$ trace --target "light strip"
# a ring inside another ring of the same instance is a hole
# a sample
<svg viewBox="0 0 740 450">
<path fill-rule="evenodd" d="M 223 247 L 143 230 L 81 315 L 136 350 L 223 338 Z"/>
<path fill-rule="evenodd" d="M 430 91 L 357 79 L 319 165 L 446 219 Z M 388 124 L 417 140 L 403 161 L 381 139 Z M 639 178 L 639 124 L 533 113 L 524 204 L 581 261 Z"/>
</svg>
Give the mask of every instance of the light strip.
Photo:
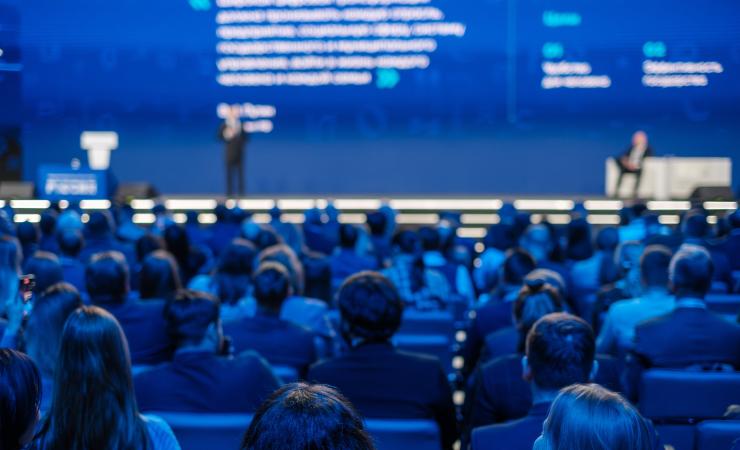
<svg viewBox="0 0 740 450">
<path fill-rule="evenodd" d="M 338 218 L 340 223 L 355 224 L 364 224 L 366 221 L 366 215 L 357 213 L 353 214 L 354 213 L 341 213 Z"/>
<path fill-rule="evenodd" d="M 485 228 L 458 228 L 457 231 L 457 236 L 461 238 L 465 238 L 480 239 L 486 236 L 487 232 Z"/>
<path fill-rule="evenodd" d="M 675 225 L 680 223 L 680 216 L 676 215 L 660 215 L 659 218 L 659 223 L 666 225 Z"/>
<path fill-rule="evenodd" d="M 381 201 L 377 199 L 335 199 L 334 202 L 335 207 L 340 210 L 375 210 L 379 209 L 382 205 Z"/>
<path fill-rule="evenodd" d="M 498 214 L 462 214 L 460 219 L 462 224 L 469 225 L 486 225 L 497 224 L 500 222 L 500 218 Z"/>
<path fill-rule="evenodd" d="M 217 205 L 217 201 L 214 199 L 169 199 L 165 201 L 165 207 L 169 210 L 213 210 Z"/>
<path fill-rule="evenodd" d="M 238 205 L 241 209 L 254 211 L 255 210 L 268 210 L 272 209 L 275 205 L 275 201 L 271 199 L 244 199 L 237 201 Z"/>
<path fill-rule="evenodd" d="M 550 224 L 557 225 L 567 224 L 571 222 L 571 218 L 569 214 L 549 214 L 545 216 L 547 220 Z"/>
<path fill-rule="evenodd" d="M 278 207 L 282 210 L 299 210 L 304 211 L 316 207 L 316 200 L 312 199 L 282 199 L 277 202 Z"/>
<path fill-rule="evenodd" d="M 622 209 L 624 205 L 621 200 L 588 200 L 584 202 L 584 206 L 586 210 L 593 211 L 617 211 Z"/>
<path fill-rule="evenodd" d="M 717 224 L 718 220 L 717 216 L 713 216 L 713 215 L 707 217 L 707 222 L 712 225 Z"/>
<path fill-rule="evenodd" d="M 133 199 L 130 203 L 131 207 L 136 210 L 151 210 L 155 205 L 154 200 L 148 199 Z"/>
<path fill-rule="evenodd" d="M 136 213 L 138 214 L 134 214 L 132 219 L 133 223 L 138 224 L 151 224 L 155 222 L 156 218 L 154 214 L 148 213 Z"/>
<path fill-rule="evenodd" d="M 0 200 L 0 208 L 1 208 L 5 207 L 5 203 L 6 204 L 4 200 Z"/>
<path fill-rule="evenodd" d="M 40 220 L 40 215 L 38 214 L 15 214 L 13 220 L 17 223 L 25 222 L 38 223 Z"/>
<path fill-rule="evenodd" d="M 217 218 L 215 214 L 209 213 L 202 213 L 198 215 L 198 222 L 202 224 L 212 224 L 216 222 Z"/>
<path fill-rule="evenodd" d="M 28 200 L 10 200 L 10 206 L 15 209 L 45 209 L 50 206 L 50 202 L 47 200 L 40 200 L 30 199 Z"/>
<path fill-rule="evenodd" d="M 187 215 L 184 213 L 175 213 L 174 215 L 173 213 L 173 218 L 174 222 L 179 224 L 183 224 L 187 222 Z"/>
<path fill-rule="evenodd" d="M 271 218 L 270 214 L 262 213 L 258 213 L 251 216 L 251 220 L 255 223 L 261 224 L 265 224 L 270 223 L 271 219 Z"/>
<path fill-rule="evenodd" d="M 306 217 L 302 214 L 298 213 L 294 213 L 290 214 L 282 214 L 281 217 L 281 221 L 291 223 L 297 224 L 301 224 L 304 222 L 305 218 Z"/>
<path fill-rule="evenodd" d="M 723 202 L 721 201 L 706 201 L 703 205 L 706 210 L 734 210 L 738 208 L 738 202 L 728 201 Z"/>
<path fill-rule="evenodd" d="M 528 199 L 523 199 L 514 201 L 514 208 L 521 210 L 542 210 L 546 211 L 551 210 L 563 210 L 565 211 L 572 210 L 574 206 L 574 202 L 571 200 L 550 200 Z"/>
<path fill-rule="evenodd" d="M 445 210 L 460 211 L 469 210 L 492 211 L 500 209 L 503 203 L 498 199 L 394 199 L 389 202 L 390 206 L 395 209 L 402 210 Z"/>
<path fill-rule="evenodd" d="M 402 213 L 397 215 L 396 220 L 397 224 L 423 224 L 427 225 L 432 224 L 436 224 L 439 222 L 439 218 L 438 214 L 407 214 Z"/>
<path fill-rule="evenodd" d="M 647 204 L 647 209 L 655 211 L 670 211 L 689 210 L 692 204 L 688 201 L 648 201 Z"/>
<path fill-rule="evenodd" d="M 111 204 L 110 200 L 104 199 L 99 199 L 95 200 L 92 199 L 88 200 L 80 200 L 80 209 L 90 209 L 101 210 L 110 208 Z"/>
<path fill-rule="evenodd" d="M 587 216 L 587 220 L 590 224 L 597 225 L 618 225 L 621 223 L 621 219 L 619 215 L 594 215 L 596 214 Z"/>
</svg>

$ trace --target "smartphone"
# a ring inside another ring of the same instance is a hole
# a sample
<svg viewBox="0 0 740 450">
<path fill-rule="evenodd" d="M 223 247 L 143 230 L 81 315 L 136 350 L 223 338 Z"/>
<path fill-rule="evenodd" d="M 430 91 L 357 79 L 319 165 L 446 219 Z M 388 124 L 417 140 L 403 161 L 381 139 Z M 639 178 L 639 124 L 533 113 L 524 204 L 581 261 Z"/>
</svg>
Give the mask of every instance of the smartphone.
<svg viewBox="0 0 740 450">
<path fill-rule="evenodd" d="M 31 274 L 27 274 L 25 275 L 21 275 L 19 279 L 19 292 L 24 303 L 30 302 L 32 296 L 32 292 L 35 287 L 35 275 Z"/>
</svg>

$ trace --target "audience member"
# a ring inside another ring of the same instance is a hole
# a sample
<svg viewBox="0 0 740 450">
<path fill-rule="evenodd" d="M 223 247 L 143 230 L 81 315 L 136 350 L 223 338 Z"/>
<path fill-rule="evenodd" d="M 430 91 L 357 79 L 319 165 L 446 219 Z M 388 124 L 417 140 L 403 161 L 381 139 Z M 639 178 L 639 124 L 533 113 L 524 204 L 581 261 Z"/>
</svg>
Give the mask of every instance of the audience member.
<svg viewBox="0 0 740 450">
<path fill-rule="evenodd" d="M 32 440 L 40 415 L 40 406 L 42 390 L 39 372 L 32 360 L 24 354 L 8 348 L 0 348 L 0 447 L 4 450 L 23 450 Z"/>
<path fill-rule="evenodd" d="M 331 258 L 330 264 L 331 268 L 332 286 L 335 291 L 345 279 L 354 274 L 362 271 L 376 269 L 378 264 L 374 260 L 359 254 L 356 249 L 359 233 L 356 227 L 350 224 L 342 224 L 339 228 L 339 247 Z"/>
<path fill-rule="evenodd" d="M 232 412 L 252 412 L 280 385 L 270 368 L 260 356 L 253 352 L 245 352 L 235 358 L 223 356 L 227 350 L 219 317 L 219 301 L 208 294 L 182 290 L 166 307 L 167 328 L 176 347 L 172 361 L 138 374 L 134 377 L 138 406 L 143 411 Z"/>
<path fill-rule="evenodd" d="M 676 298 L 675 309 L 671 312 L 638 325 L 635 332 L 634 358 L 631 358 L 626 380 L 625 390 L 631 399 L 636 399 L 641 370 L 654 367 L 663 368 L 681 368 L 696 367 L 708 369 L 714 369 L 726 367 L 736 370 L 740 369 L 740 325 L 728 321 L 708 310 L 704 298 L 712 283 L 713 263 L 709 253 L 705 248 L 690 244 L 684 244 L 671 260 L 669 272 L 671 286 Z"/>
<path fill-rule="evenodd" d="M 129 277 L 128 267 L 122 254 L 112 251 L 94 255 L 86 270 L 86 286 L 91 303 L 108 311 L 117 319 L 125 333 L 131 353 L 132 363 L 136 365 L 153 365 L 168 360 L 172 353 L 163 315 L 165 302 L 152 300 L 140 302 L 129 295 L 128 281 Z"/>
<path fill-rule="evenodd" d="M 564 388 L 553 403 L 544 424 L 541 437 L 537 440 L 532 450 L 657 450 L 655 434 L 649 424 L 634 407 L 618 394 L 595 384 L 578 384 Z"/>
<path fill-rule="evenodd" d="M 132 449 L 179 450 L 179 446 L 169 426 L 159 418 L 139 415 L 134 392 L 128 348 L 123 331 L 114 317 L 103 309 L 93 306 L 81 308 L 71 314 L 63 330 L 55 378 L 51 408 L 45 418 L 38 436 L 38 449 Z"/>
<path fill-rule="evenodd" d="M 328 386 L 296 383 L 283 386 L 278 390 L 260 407 L 246 432 L 241 446 L 242 450 L 374 450 L 372 439 L 365 430 L 362 419 L 349 402 L 341 393 Z"/>
<path fill-rule="evenodd" d="M 594 378 L 599 364 L 594 360 L 595 354 L 594 336 L 591 327 L 580 318 L 563 313 L 553 313 L 545 316 L 535 323 L 526 338 L 526 356 L 522 358 L 523 377 L 530 385 L 532 401 L 531 409 L 525 417 L 501 424 L 491 425 L 473 430 L 471 442 L 473 450 L 503 448 L 510 450 L 530 450 L 541 432 L 543 423 L 552 402 L 558 394 L 559 389 L 575 383 L 584 383 Z"/>
<path fill-rule="evenodd" d="M 73 285 L 79 292 L 84 292 L 85 288 L 85 266 L 79 259 L 79 255 L 84 245 L 83 235 L 79 230 L 73 229 L 63 229 L 58 232 L 56 238 L 57 238 L 59 253 L 59 261 L 62 268 L 63 277 L 65 281 Z"/>
<path fill-rule="evenodd" d="M 668 291 L 668 271 L 672 255 L 668 248 L 658 245 L 646 247 L 641 258 L 640 267 L 642 282 L 644 287 L 642 296 L 632 299 L 618 301 L 610 306 L 597 341 L 598 352 L 622 356 L 634 347 L 635 329 L 638 324 L 670 312 L 674 307 L 674 298 Z"/>
<path fill-rule="evenodd" d="M 164 250 L 156 250 L 147 256 L 142 263 L 139 275 L 139 298 L 143 300 L 157 299 L 162 300 L 171 300 L 178 291 L 182 289 L 178 267 L 177 263 L 170 253 Z"/>
<path fill-rule="evenodd" d="M 56 225 L 58 213 L 55 209 L 49 208 L 40 214 L 39 227 L 40 234 L 38 244 L 38 249 L 40 250 L 58 254 L 60 249 L 56 237 Z"/>
<path fill-rule="evenodd" d="M 440 428 L 443 448 L 449 450 L 456 438 L 455 411 L 450 387 L 441 364 L 437 358 L 402 351 L 395 348 L 390 341 L 395 332 L 399 329 L 402 319 L 403 303 L 396 289 L 388 279 L 375 272 L 362 272 L 347 279 L 338 292 L 338 305 L 341 317 L 341 333 L 349 348 L 344 355 L 322 361 L 312 366 L 307 379 L 314 382 L 324 383 L 336 387 L 347 396 L 365 417 L 396 418 L 427 418 L 436 420 Z"/>
<path fill-rule="evenodd" d="M 110 212 L 106 210 L 104 211 L 95 211 L 89 215 L 89 219 L 85 227 L 85 245 L 80 254 L 80 260 L 84 263 L 89 263 L 93 256 L 98 253 L 109 251 L 119 251 L 126 259 L 127 264 L 134 265 L 135 261 L 133 249 L 117 241 L 114 236 L 115 228 Z"/>
<path fill-rule="evenodd" d="M 21 247 L 23 262 L 24 266 L 26 262 L 38 249 L 39 236 L 40 237 L 38 228 L 36 224 L 31 222 L 20 222 L 16 228 L 16 235 Z"/>
<path fill-rule="evenodd" d="M 305 328 L 281 318 L 281 309 L 285 301 L 290 295 L 292 289 L 288 272 L 280 263 L 266 262 L 261 265 L 254 277 L 254 294 L 257 304 L 256 315 L 225 324 L 224 329 L 225 334 L 231 337 L 233 347 L 237 354 L 247 350 L 254 350 L 267 359 L 272 365 L 292 367 L 302 376 L 306 375 L 309 365 L 317 360 L 317 352 L 315 335 Z"/>
<path fill-rule="evenodd" d="M 448 261 L 442 251 L 442 242 L 439 230 L 431 227 L 421 227 L 418 231 L 418 235 L 420 240 L 423 253 L 423 258 L 424 266 L 436 270 L 443 275 L 447 279 L 452 293 L 471 302 L 475 299 L 475 291 L 469 271 L 465 266 L 454 262 Z"/>
<path fill-rule="evenodd" d="M 54 284 L 64 281 L 64 276 L 62 268 L 58 258 L 55 254 L 43 251 L 36 251 L 31 257 L 27 258 L 24 267 L 25 274 L 31 274 L 35 276 L 35 281 L 33 291 L 34 295 L 38 295 Z"/>
<path fill-rule="evenodd" d="M 22 335 L 23 345 L 27 353 L 39 368 L 42 386 L 41 411 L 45 412 L 49 409 L 51 398 L 63 327 L 69 315 L 83 305 L 79 292 L 70 284 L 62 282 L 52 285 L 34 300 L 33 312 L 29 315 Z"/>
<path fill-rule="evenodd" d="M 197 274 L 201 273 L 201 269 L 210 265 L 211 255 L 210 250 L 206 250 L 202 247 L 191 245 L 186 231 L 184 227 L 178 224 L 170 224 L 164 230 L 163 234 L 168 252 L 175 258 L 180 273 L 180 277 L 186 285 Z"/>
</svg>

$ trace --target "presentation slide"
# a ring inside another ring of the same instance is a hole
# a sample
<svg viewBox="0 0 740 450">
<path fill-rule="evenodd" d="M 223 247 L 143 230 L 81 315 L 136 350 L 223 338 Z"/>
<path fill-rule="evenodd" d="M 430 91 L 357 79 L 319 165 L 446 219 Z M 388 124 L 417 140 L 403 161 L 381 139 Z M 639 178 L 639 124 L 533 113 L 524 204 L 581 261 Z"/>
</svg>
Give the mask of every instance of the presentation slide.
<svg viewBox="0 0 740 450">
<path fill-rule="evenodd" d="M 696 2 L 653 0 L 590 1 L 582 0 L 166 0 L 54 0 L 0 1 L 0 24 L 14 22 L 19 31 L 17 40 L 0 43 L 0 77 L 14 76 L 21 92 L 13 115 L 3 104 L 1 118 L 18 117 L 26 178 L 32 179 L 40 162 L 65 163 L 83 155 L 78 136 L 84 130 L 117 131 L 120 145 L 112 154 L 112 168 L 122 182 L 154 180 L 164 193 L 219 193 L 225 189 L 223 147 L 216 135 L 229 106 L 237 104 L 249 137 L 245 167 L 249 194 L 534 194 L 603 193 L 605 159 L 623 152 L 634 130 L 646 130 L 657 155 L 740 157 L 740 7 L 735 0 Z"/>
</svg>

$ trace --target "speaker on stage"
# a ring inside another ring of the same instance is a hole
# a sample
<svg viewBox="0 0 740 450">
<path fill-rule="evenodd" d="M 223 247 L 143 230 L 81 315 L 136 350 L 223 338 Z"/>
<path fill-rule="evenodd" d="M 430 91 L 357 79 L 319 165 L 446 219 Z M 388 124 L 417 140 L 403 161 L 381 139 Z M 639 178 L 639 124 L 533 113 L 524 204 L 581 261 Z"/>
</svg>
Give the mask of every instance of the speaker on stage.
<svg viewBox="0 0 740 450">
<path fill-rule="evenodd" d="M 734 196 L 730 187 L 728 186 L 700 186 L 694 190 L 690 197 L 690 201 L 694 203 L 709 201 L 730 201 L 734 199 Z"/>
<path fill-rule="evenodd" d="M 153 198 L 159 195 L 155 187 L 151 183 L 141 182 L 133 182 L 131 183 L 122 183 L 118 186 L 116 197 L 118 200 L 125 201 L 135 198 L 140 199 Z"/>
</svg>

